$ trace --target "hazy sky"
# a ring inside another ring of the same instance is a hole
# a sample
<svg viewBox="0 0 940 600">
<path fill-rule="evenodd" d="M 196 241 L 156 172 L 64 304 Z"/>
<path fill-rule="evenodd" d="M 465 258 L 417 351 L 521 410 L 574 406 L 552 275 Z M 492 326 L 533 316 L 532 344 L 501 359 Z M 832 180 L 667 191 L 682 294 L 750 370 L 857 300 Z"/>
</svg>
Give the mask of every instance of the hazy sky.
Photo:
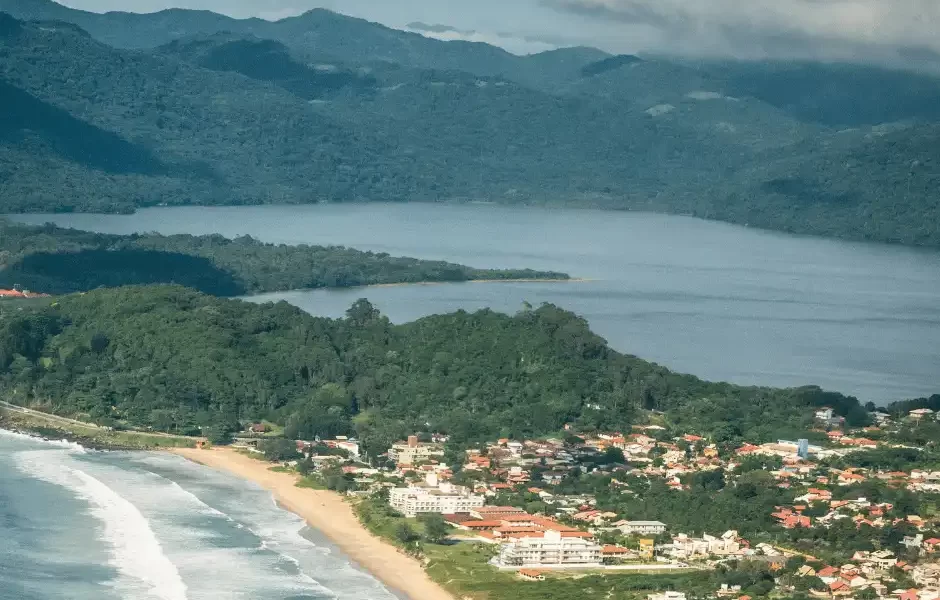
<svg viewBox="0 0 940 600">
<path fill-rule="evenodd" d="M 940 0 L 64 0 L 64 4 L 93 11 L 122 10 L 149 12 L 172 6 L 213 10 L 238 17 L 257 16 L 272 19 L 299 14 L 313 7 L 323 7 L 401 28 L 414 21 L 451 26 L 461 31 L 436 35 L 445 38 L 461 37 L 500 44 L 515 52 L 539 51 L 555 45 L 588 44 L 615 52 L 672 52 L 690 55 L 761 57 L 869 58 L 899 62 L 934 61 L 940 53 Z"/>
</svg>

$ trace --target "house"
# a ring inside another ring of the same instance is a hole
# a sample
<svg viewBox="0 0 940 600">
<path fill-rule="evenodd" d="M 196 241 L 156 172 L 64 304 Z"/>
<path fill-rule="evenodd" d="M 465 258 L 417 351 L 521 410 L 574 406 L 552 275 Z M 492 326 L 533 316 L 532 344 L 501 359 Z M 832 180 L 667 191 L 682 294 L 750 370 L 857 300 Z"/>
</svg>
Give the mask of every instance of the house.
<svg viewBox="0 0 940 600">
<path fill-rule="evenodd" d="M 923 549 L 926 554 L 931 554 L 935 553 L 940 552 L 940 538 L 931 538 L 923 541 Z"/>
<path fill-rule="evenodd" d="M 850 485 L 863 482 L 867 479 L 863 476 L 855 473 L 845 472 L 841 472 L 838 477 L 839 485 L 842 486 Z"/>
<path fill-rule="evenodd" d="M 602 558 L 605 563 L 610 562 L 618 562 L 635 557 L 635 553 L 629 549 L 620 546 L 610 545 L 604 545 L 602 548 Z"/>
<path fill-rule="evenodd" d="M 919 409 L 914 409 L 909 412 L 909 417 L 913 419 L 918 420 L 928 418 L 934 415 L 934 411 L 930 409 L 924 408 Z"/>
<path fill-rule="evenodd" d="M 681 592 L 669 591 L 664 592 L 652 594 L 647 595 L 647 600 L 687 600 L 686 594 Z"/>
<path fill-rule="evenodd" d="M 518 572 L 518 576 L 522 579 L 528 581 L 545 581 L 545 576 L 541 571 L 530 569 L 520 569 Z"/>
<path fill-rule="evenodd" d="M 719 538 L 706 534 L 699 538 L 692 538 L 685 534 L 679 534 L 674 538 L 672 543 L 664 548 L 666 554 L 678 559 L 687 559 L 697 557 L 706 557 L 711 555 L 726 556 L 740 552 L 740 546 L 735 532 L 728 532 Z"/>
<path fill-rule="evenodd" d="M 659 535 L 665 532 L 667 525 L 658 521 L 635 521 L 621 520 L 612 525 L 619 530 L 625 535 Z"/>
<path fill-rule="evenodd" d="M 839 596 L 851 596 L 854 592 L 848 583 L 840 579 L 829 584 L 829 594 L 834 597 Z"/>
<path fill-rule="evenodd" d="M 14 289 L 0 289 L 0 298 L 25 298 L 28 296 L 24 292 Z"/>
<path fill-rule="evenodd" d="M 730 586 L 726 584 L 721 584 L 720 588 L 716 590 L 715 595 L 720 598 L 725 597 L 736 597 L 740 596 L 741 592 L 741 585 L 734 585 Z"/>
</svg>

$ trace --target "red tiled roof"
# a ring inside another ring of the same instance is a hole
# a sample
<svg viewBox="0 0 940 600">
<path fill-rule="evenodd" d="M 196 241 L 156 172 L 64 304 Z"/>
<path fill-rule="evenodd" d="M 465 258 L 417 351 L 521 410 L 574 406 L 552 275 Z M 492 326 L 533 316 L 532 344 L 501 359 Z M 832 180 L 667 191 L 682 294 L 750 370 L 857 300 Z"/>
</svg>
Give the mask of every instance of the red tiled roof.
<svg viewBox="0 0 940 600">
<path fill-rule="evenodd" d="M 471 529 L 495 529 L 501 527 L 502 525 L 501 521 L 491 520 L 482 520 L 478 521 L 469 521 L 462 524 Z"/>
<path fill-rule="evenodd" d="M 543 574 L 541 571 L 529 569 L 520 569 L 518 572 L 520 576 L 535 578 L 542 576 Z"/>
</svg>

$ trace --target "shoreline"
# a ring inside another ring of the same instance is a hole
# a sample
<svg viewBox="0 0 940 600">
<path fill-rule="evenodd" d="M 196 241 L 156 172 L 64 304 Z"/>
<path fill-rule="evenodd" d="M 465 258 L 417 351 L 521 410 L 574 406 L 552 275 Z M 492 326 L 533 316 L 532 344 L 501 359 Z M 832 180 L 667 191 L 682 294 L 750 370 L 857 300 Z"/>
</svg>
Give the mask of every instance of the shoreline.
<svg viewBox="0 0 940 600">
<path fill-rule="evenodd" d="M 404 554 L 395 547 L 375 536 L 362 526 L 349 504 L 339 495 L 331 491 L 296 487 L 298 476 L 292 473 L 270 471 L 271 465 L 241 454 L 227 448 L 200 449 L 190 448 L 174 448 L 166 451 L 207 467 L 228 473 L 252 482 L 271 492 L 279 506 L 303 518 L 308 525 L 324 535 L 358 565 L 370 573 L 395 593 L 402 593 L 412 600 L 455 600 L 454 596 L 432 581 L 419 561 Z"/>
<path fill-rule="evenodd" d="M 589 283 L 598 281 L 597 279 L 583 278 L 569 278 L 565 279 L 547 278 L 511 278 L 507 279 L 481 279 L 438 281 L 423 281 L 388 283 L 381 283 L 336 287 L 304 288 L 296 288 L 287 290 L 253 293 L 233 298 L 245 300 L 269 296 L 303 292 L 315 292 L 319 291 L 340 292 L 351 290 L 364 290 L 376 288 L 389 288 L 413 286 L 431 286 L 471 284 L 510 283 L 550 283 L 554 284 Z"/>
<path fill-rule="evenodd" d="M 358 286 L 351 286 L 344 288 L 319 288 L 333 290 L 358 289 L 414 286 L 428 286 L 458 284 L 476 284 L 499 283 L 585 283 L 597 280 L 582 278 L 569 278 L 565 279 L 543 278 L 510 278 L 508 279 L 475 279 L 456 281 L 431 281 L 409 282 L 390 283 L 370 284 Z"/>
</svg>

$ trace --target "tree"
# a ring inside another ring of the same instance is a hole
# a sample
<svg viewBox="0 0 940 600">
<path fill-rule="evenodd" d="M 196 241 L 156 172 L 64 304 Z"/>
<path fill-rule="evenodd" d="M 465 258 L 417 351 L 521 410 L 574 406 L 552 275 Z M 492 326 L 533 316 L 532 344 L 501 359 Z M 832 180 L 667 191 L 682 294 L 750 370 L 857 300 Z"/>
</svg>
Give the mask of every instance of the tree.
<svg viewBox="0 0 940 600">
<path fill-rule="evenodd" d="M 428 513 L 422 516 L 421 521 L 424 527 L 424 536 L 427 541 L 436 544 L 442 543 L 450 533 L 450 528 L 443 516 L 437 513 Z"/>
<path fill-rule="evenodd" d="M 94 334 L 91 338 L 90 343 L 90 349 L 97 354 L 100 354 L 108 348 L 110 341 L 108 337 L 104 334 L 99 332 Z"/>
<path fill-rule="evenodd" d="M 624 453 L 621 449 L 612 446 L 605 449 L 602 459 L 602 464 L 624 464 L 626 461 Z"/>
<path fill-rule="evenodd" d="M 303 457 L 298 450 L 295 442 L 284 438 L 273 438 L 275 439 L 265 440 L 259 443 L 258 447 L 262 452 L 267 460 L 274 462 L 282 462 L 301 459 Z"/>
<path fill-rule="evenodd" d="M 206 437 L 209 442 L 214 445 L 227 445 L 231 443 L 232 439 L 231 431 L 225 424 L 217 424 L 209 427 L 206 431 Z"/>
<path fill-rule="evenodd" d="M 360 298 L 354 302 L 352 306 L 346 311 L 346 318 L 355 326 L 362 326 L 370 324 L 380 317 L 380 312 L 366 298 Z"/>
<path fill-rule="evenodd" d="M 411 526 L 406 522 L 400 522 L 395 529 L 395 539 L 404 545 L 409 545 L 420 539 L 420 537 Z"/>
</svg>

